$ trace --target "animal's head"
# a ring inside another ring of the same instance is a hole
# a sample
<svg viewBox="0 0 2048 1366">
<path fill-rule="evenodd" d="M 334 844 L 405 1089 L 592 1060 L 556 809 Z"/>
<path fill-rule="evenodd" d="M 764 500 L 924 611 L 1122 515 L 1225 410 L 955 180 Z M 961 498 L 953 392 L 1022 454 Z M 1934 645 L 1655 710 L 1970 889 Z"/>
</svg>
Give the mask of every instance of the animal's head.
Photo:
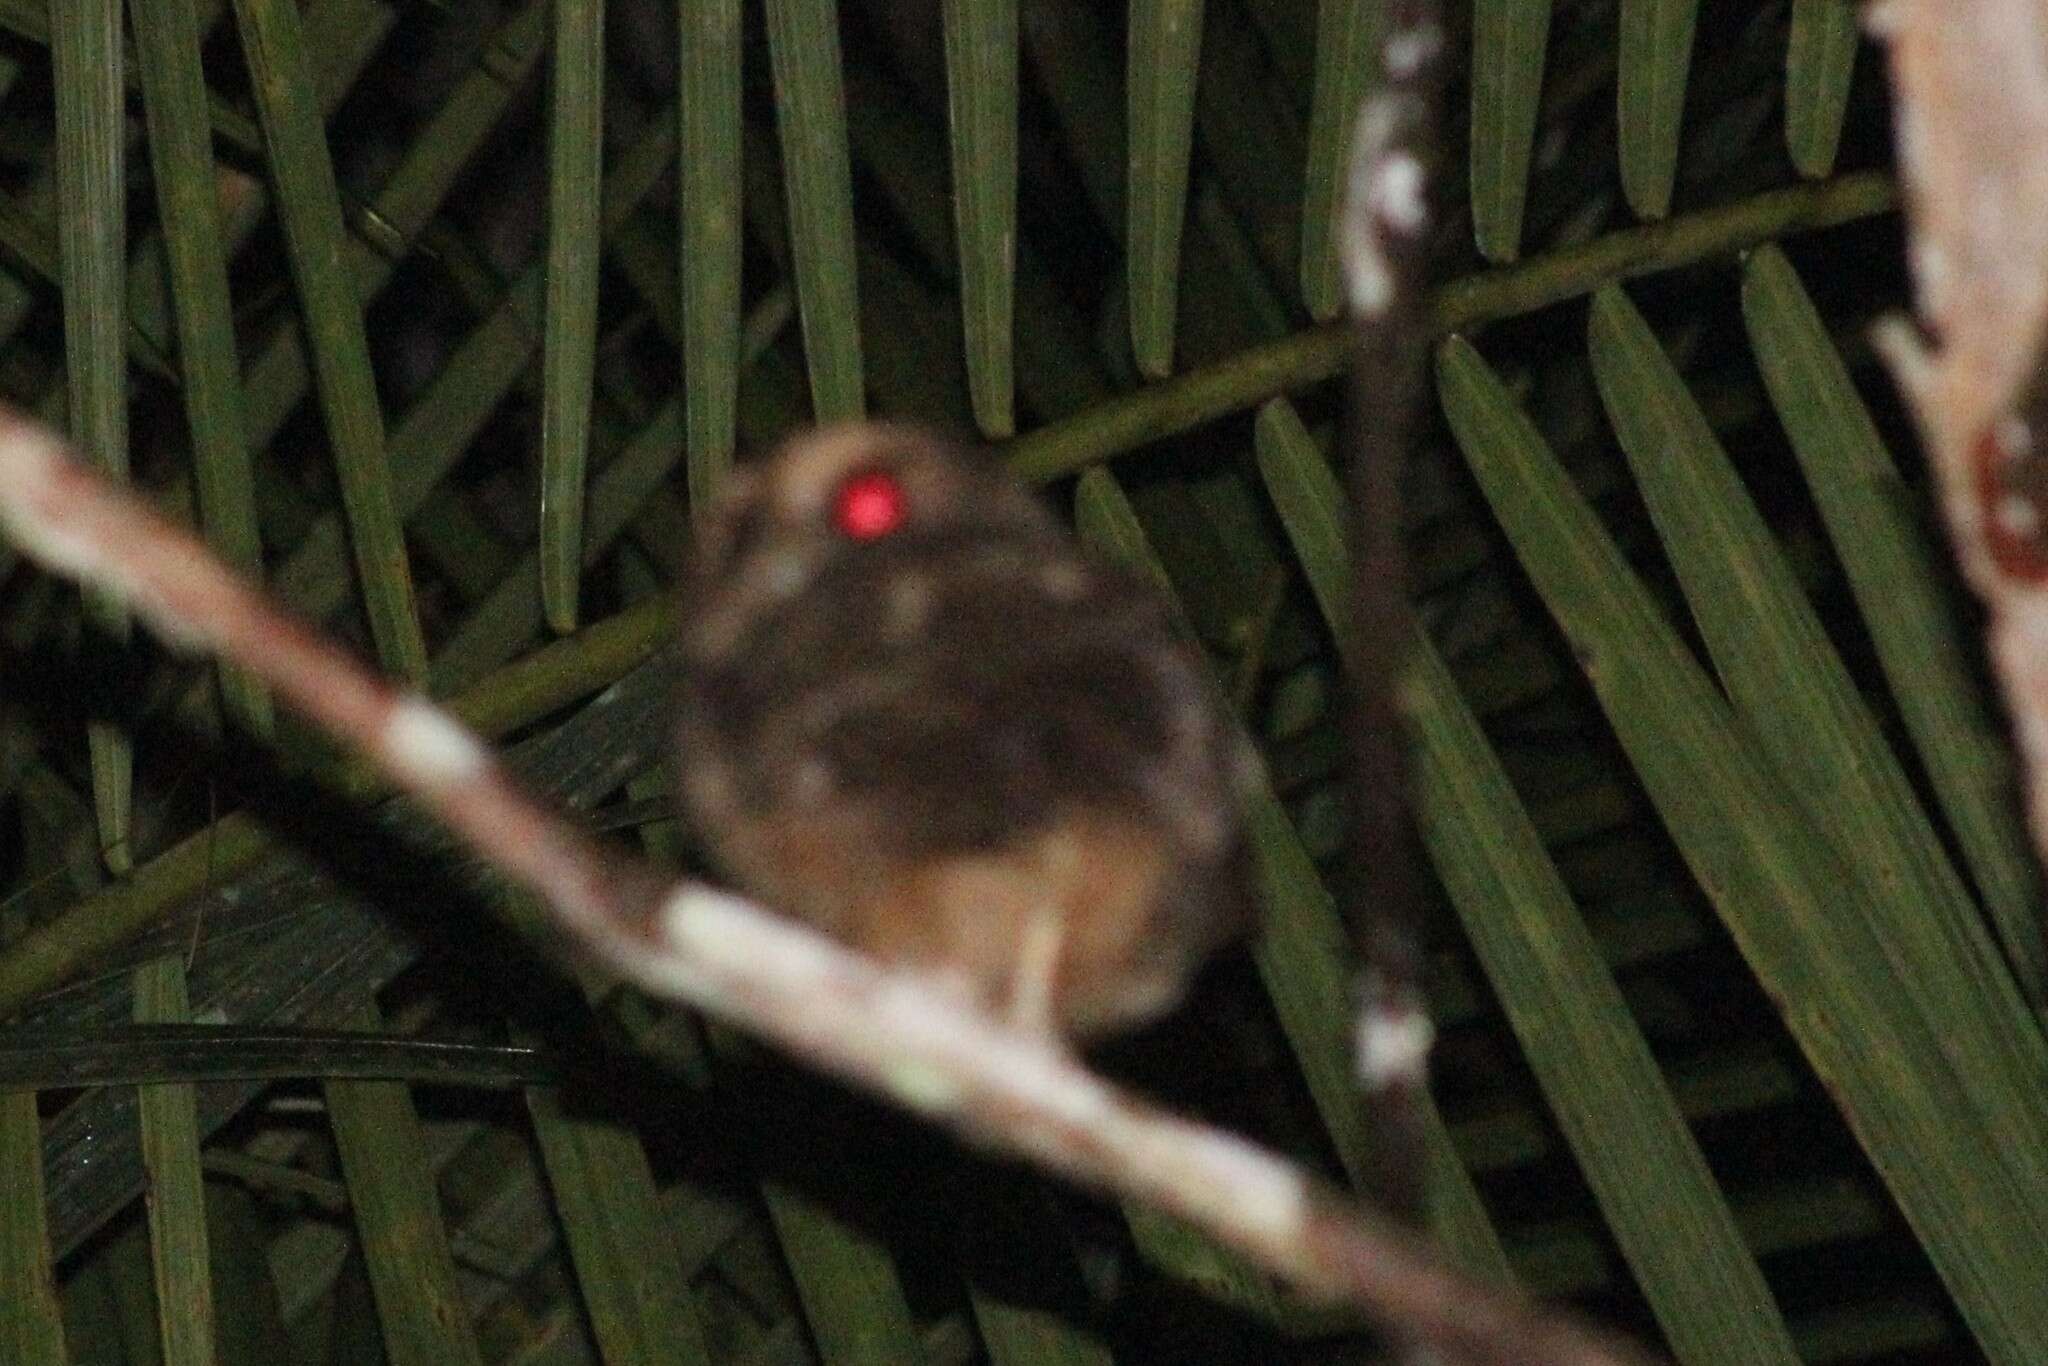
<svg viewBox="0 0 2048 1366">
<path fill-rule="evenodd" d="M 733 469 L 723 495 L 700 524 L 694 562 L 683 586 L 686 651 L 717 655 L 753 615 L 801 594 L 834 568 L 973 536 L 999 535 L 1015 541 L 1055 543 L 1063 535 L 1051 514 L 991 458 L 914 427 L 866 422 L 823 428 L 794 437 L 768 457 Z"/>
</svg>

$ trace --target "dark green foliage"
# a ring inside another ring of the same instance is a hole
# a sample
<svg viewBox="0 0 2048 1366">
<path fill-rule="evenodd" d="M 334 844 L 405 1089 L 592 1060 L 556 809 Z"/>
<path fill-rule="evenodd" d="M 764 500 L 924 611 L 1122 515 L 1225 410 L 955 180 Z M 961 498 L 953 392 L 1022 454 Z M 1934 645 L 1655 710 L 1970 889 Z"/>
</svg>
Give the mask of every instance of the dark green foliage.
<svg viewBox="0 0 2048 1366">
<path fill-rule="evenodd" d="M 462 707 L 495 737 L 545 736 L 530 773 L 564 799 L 621 808 L 657 858 L 692 858 L 662 810 L 660 680 L 579 707 L 646 657 L 699 500 L 730 467 L 812 417 L 906 416 L 985 435 L 1103 546 L 1161 571 L 1269 764 L 1250 818 L 1272 915 L 1256 951 L 1219 965 L 1183 1017 L 1102 1053 L 1106 1070 L 1354 1181 L 1370 1160 L 1372 1118 L 1350 1083 L 1336 699 L 1363 642 L 1341 624 L 1346 558 L 1329 445 L 1346 351 L 1329 230 L 1352 102 L 1371 83 L 1378 0 L 1134 0 L 1127 10 L 1059 0 L 607 0 L 601 54 L 586 0 L 0 0 L 0 396 L 68 427 L 305 613 Z M 1880 65 L 1845 0 L 1476 1 L 1457 10 L 1437 327 L 1444 422 L 1429 422 L 1406 482 L 1419 641 L 1408 693 L 1427 846 L 1437 1078 L 1426 1134 L 1438 1231 L 1465 1266 L 1586 1308 L 1689 1361 L 2025 1362 L 2047 1337 L 2048 1127 L 2038 882 L 2014 813 L 2007 753 L 1908 430 L 1861 337 L 1872 317 L 1906 304 Z M 187 959 L 196 1023 L 345 1025 L 373 995 L 390 1032 L 502 1043 L 507 1019 L 543 1053 L 432 1064 L 400 1049 L 337 1052 L 338 1072 L 152 1088 L 140 1142 L 128 1090 L 66 1091 L 60 1057 L 1 1102 L 0 1303 L 0 1358 L 154 1363 L 202 1330 L 198 1306 L 167 1336 L 136 1187 L 98 1174 L 167 1160 L 156 1245 L 209 1248 L 223 1358 L 291 1362 L 808 1359 L 1010 1363 L 1368 1360 L 1371 1336 L 1144 1211 L 1115 1209 L 978 1157 L 701 1024 L 601 993 L 496 942 L 471 882 L 314 799 L 276 777 L 337 767 L 244 682 L 133 643 L 0 550 L 0 1014 L 72 1029 L 129 1020 L 137 966 Z M 353 901 L 279 844 L 332 860 Z M 158 965 L 151 1017 L 185 1014 Z M 125 8 L 128 62 L 111 62 L 109 13 Z M 53 1240 L 59 1302 L 40 1293 Z"/>
</svg>

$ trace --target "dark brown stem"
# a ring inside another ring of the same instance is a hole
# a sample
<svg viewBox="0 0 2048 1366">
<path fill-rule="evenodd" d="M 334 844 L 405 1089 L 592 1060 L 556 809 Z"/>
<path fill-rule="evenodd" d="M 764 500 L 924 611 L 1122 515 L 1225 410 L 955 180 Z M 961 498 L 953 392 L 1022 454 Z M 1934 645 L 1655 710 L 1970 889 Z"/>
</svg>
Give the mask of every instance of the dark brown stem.
<svg viewBox="0 0 2048 1366">
<path fill-rule="evenodd" d="M 1346 425 L 1346 456 L 1353 492 L 1354 587 L 1351 600 L 1357 639 L 1368 645 L 1350 685 L 1349 744 L 1354 766 L 1352 789 L 1353 928 L 1365 963 L 1357 1028 L 1359 1076 L 1374 1098 L 1379 1202 L 1391 1213 L 1418 1227 L 1425 1217 L 1424 1126 L 1430 1029 L 1423 991 L 1419 840 L 1413 817 L 1406 731 L 1398 706 L 1398 686 L 1415 626 L 1407 599 L 1399 484 L 1418 419 L 1429 330 L 1428 250 L 1435 219 L 1430 197 L 1445 38 L 1435 0 L 1402 0 L 1387 7 L 1381 51 L 1382 83 L 1360 113 L 1352 155 L 1340 247 L 1356 347 Z"/>
</svg>

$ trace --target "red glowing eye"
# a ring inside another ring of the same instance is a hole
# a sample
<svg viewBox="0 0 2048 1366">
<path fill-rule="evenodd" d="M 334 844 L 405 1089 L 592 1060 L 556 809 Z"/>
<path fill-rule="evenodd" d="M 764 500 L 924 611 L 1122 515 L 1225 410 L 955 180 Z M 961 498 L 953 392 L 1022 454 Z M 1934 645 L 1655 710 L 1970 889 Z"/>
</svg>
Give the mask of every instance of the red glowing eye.
<svg viewBox="0 0 2048 1366">
<path fill-rule="evenodd" d="M 899 481 L 890 472 L 871 470 L 852 475 L 839 486 L 832 509 L 833 524 L 843 535 L 856 540 L 875 539 L 891 533 L 901 525 L 908 510 L 906 493 Z"/>
</svg>

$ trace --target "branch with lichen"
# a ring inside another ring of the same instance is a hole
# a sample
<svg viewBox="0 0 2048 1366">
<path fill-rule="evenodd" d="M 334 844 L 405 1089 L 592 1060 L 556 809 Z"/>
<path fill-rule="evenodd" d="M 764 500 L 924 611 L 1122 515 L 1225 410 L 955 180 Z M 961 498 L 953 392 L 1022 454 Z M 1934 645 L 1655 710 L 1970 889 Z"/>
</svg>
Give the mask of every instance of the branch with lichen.
<svg viewBox="0 0 2048 1366">
<path fill-rule="evenodd" d="M 2048 345 L 2048 70 L 2048 7 L 2039 0 L 1885 0 L 1869 9 L 1869 22 L 1888 45 L 1918 313 L 1926 335 L 1901 318 L 1882 327 L 1879 342 L 1917 418 L 1935 475 L 1953 544 L 1966 577 L 1986 604 L 1988 650 L 2012 714 L 2037 853 L 2048 862 Z"/>
<path fill-rule="evenodd" d="M 1372 644 L 1355 662 L 1346 721 L 1352 763 L 1352 926 L 1364 964 L 1356 1026 L 1356 1067 L 1372 1103 L 1377 1153 L 1375 1198 L 1387 1212 L 1420 1227 L 1427 1217 L 1425 1123 L 1431 1026 L 1424 997 L 1419 838 L 1414 819 L 1405 722 L 1398 703 L 1399 680 L 1408 662 L 1400 647 L 1415 636 L 1404 562 L 1399 485 L 1421 406 L 1429 332 L 1428 259 L 1435 218 L 1430 199 L 1445 40 L 1435 0 L 1396 0 L 1383 15 L 1379 88 L 1358 117 L 1338 245 L 1355 343 L 1345 436 L 1353 505 L 1354 582 L 1351 601 L 1355 639 Z"/>
<path fill-rule="evenodd" d="M 14 413 L 0 413 L 0 525 L 18 548 L 50 569 L 115 594 L 170 644 L 242 663 L 286 702 L 361 754 L 507 876 L 542 897 L 567 941 L 612 971 L 658 996 L 709 1011 L 772 1040 L 806 1063 L 864 1086 L 985 1146 L 1023 1156 L 1070 1179 L 1155 1205 L 1198 1226 L 1311 1293 L 1347 1301 L 1463 1360 L 1587 1365 L 1637 1359 L 1631 1350 L 1452 1270 L 1419 1240 L 1279 1157 L 1222 1132 L 1186 1121 L 1112 1088 L 1051 1040 L 1012 1032 L 909 974 L 887 970 L 797 924 L 697 882 L 664 886 L 653 872 L 527 797 L 485 746 L 429 701 L 377 679 L 343 650 L 233 575 L 194 539 L 76 461 L 54 435 Z"/>
</svg>

